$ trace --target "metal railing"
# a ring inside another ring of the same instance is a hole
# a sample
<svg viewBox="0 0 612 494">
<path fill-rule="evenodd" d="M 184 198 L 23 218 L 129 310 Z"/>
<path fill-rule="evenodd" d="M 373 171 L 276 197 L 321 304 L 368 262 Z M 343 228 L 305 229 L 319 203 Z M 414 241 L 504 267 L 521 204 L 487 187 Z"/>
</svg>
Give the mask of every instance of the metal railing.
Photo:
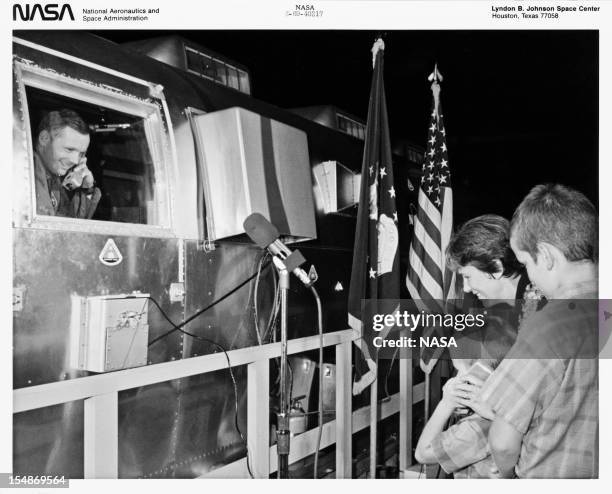
<svg viewBox="0 0 612 494">
<path fill-rule="evenodd" d="M 84 400 L 84 478 L 118 478 L 118 393 L 125 390 L 225 369 L 228 361 L 222 352 L 208 355 L 64 381 L 13 390 L 13 414 L 79 400 Z M 247 440 L 250 470 L 255 478 L 268 478 L 276 469 L 276 445 L 270 447 L 269 426 L 269 360 L 280 356 L 280 342 L 228 351 L 231 367 L 247 365 L 247 432 Z M 336 360 L 336 373 L 335 420 L 323 424 L 321 448 L 336 443 L 336 478 L 350 478 L 352 465 L 352 433 L 369 426 L 369 406 L 351 413 L 352 360 L 351 345 L 355 335 L 352 329 L 323 334 L 323 347 L 335 346 Z M 384 418 L 400 412 L 400 471 L 406 470 L 411 462 L 412 404 L 423 400 L 423 385 L 412 386 L 412 361 L 400 360 L 400 392 L 379 404 L 379 418 Z M 315 452 L 318 427 L 292 438 L 290 462 L 297 461 Z M 246 457 L 207 473 L 203 477 L 243 478 L 248 477 Z M 295 354 L 319 348 L 320 339 L 318 335 L 288 341 L 288 354 Z"/>
</svg>

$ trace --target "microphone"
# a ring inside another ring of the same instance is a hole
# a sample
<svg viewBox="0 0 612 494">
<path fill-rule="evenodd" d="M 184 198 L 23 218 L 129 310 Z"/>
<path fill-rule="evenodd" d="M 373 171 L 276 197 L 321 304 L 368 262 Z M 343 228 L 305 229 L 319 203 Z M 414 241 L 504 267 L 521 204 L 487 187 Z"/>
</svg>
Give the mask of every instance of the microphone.
<svg viewBox="0 0 612 494">
<path fill-rule="evenodd" d="M 268 250 L 273 256 L 280 258 L 283 262 L 287 270 L 293 273 L 305 286 L 310 287 L 313 282 L 305 271 L 299 267 L 306 260 L 298 250 L 292 251 L 280 240 L 279 230 L 260 213 L 252 213 L 243 221 L 243 226 L 247 235 L 260 247 Z"/>
</svg>

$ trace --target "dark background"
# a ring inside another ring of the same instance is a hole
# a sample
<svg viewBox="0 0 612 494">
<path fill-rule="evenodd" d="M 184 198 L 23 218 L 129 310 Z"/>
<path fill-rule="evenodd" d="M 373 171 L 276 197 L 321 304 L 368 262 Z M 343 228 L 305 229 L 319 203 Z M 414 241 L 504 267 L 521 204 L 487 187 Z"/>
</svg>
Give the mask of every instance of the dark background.
<svg viewBox="0 0 612 494">
<path fill-rule="evenodd" d="M 443 76 L 442 99 L 455 198 L 455 224 L 482 213 L 497 213 L 509 217 L 516 206 L 533 185 L 544 182 L 564 183 L 582 191 L 597 205 L 598 199 L 598 63 L 599 38 L 597 31 L 395 31 L 380 33 L 369 31 L 185 31 L 178 34 L 243 64 L 251 71 L 252 96 L 285 108 L 313 105 L 332 104 L 359 117 L 366 118 L 372 70 L 371 46 L 379 33 L 385 40 L 385 82 L 392 140 L 406 140 L 424 147 L 432 98 L 428 78 L 436 62 Z M 172 33 L 144 31 L 97 31 L 98 35 L 117 42 L 131 41 Z"/>
</svg>

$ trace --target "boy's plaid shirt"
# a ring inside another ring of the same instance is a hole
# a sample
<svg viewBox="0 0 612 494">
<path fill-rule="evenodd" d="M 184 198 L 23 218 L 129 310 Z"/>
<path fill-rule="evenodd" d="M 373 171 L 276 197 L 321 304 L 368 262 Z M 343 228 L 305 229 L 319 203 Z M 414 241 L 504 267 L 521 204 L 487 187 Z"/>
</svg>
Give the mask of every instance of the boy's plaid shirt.
<svg viewBox="0 0 612 494">
<path fill-rule="evenodd" d="M 598 362 L 597 315 L 598 305 L 596 300 L 567 300 L 575 296 L 584 299 L 596 297 L 596 282 L 577 287 L 565 294 L 566 300 L 550 300 L 545 307 L 525 321 L 515 344 L 499 367 L 485 383 L 481 392 L 481 399 L 489 404 L 500 418 L 524 435 L 519 459 L 515 471 L 518 477 L 541 478 L 593 478 L 598 476 Z"/>
</svg>

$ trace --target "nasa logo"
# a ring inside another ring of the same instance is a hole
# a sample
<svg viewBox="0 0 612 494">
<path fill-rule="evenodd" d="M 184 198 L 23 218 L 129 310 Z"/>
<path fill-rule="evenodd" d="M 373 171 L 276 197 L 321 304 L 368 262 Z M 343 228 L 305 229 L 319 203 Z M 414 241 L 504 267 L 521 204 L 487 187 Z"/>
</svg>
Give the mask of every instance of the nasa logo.
<svg viewBox="0 0 612 494">
<path fill-rule="evenodd" d="M 38 17 L 42 21 L 62 21 L 67 14 L 72 21 L 75 20 L 70 4 L 64 4 L 60 6 L 59 4 L 45 4 L 44 6 L 38 3 L 34 4 L 24 4 L 26 5 L 16 4 L 13 5 L 13 20 L 15 21 L 19 18 L 23 21 L 30 21 L 34 20 Z"/>
</svg>

